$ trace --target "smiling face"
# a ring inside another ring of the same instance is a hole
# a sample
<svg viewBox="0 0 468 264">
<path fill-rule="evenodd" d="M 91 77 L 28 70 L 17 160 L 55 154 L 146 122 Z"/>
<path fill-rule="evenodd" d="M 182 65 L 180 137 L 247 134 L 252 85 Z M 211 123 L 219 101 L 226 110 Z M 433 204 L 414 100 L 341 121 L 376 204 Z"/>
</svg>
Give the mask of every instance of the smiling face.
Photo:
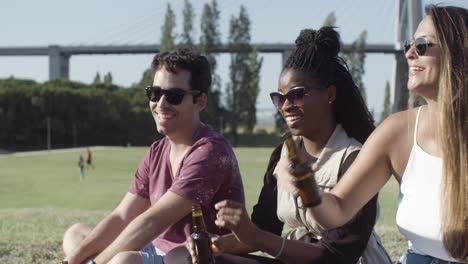
<svg viewBox="0 0 468 264">
<path fill-rule="evenodd" d="M 322 129 L 324 123 L 329 123 L 330 119 L 333 119 L 332 108 L 329 102 L 330 100 L 327 88 L 320 90 L 307 90 L 303 99 L 302 105 L 292 105 L 294 104 L 287 99 L 279 110 L 283 117 L 289 129 L 293 135 L 299 135 L 308 137 L 317 134 L 318 130 Z M 306 73 L 292 69 L 287 69 L 281 73 L 279 81 L 279 92 L 285 94 L 292 89 L 299 86 L 310 87 L 319 87 L 322 85 L 316 80 L 308 77 Z"/>
<path fill-rule="evenodd" d="M 440 45 L 437 41 L 435 28 L 431 16 L 426 16 L 419 25 L 414 35 L 414 38 L 425 38 L 430 43 L 436 44 L 434 45 L 427 46 L 424 55 L 418 55 L 414 46 L 413 46 L 406 52 L 405 56 L 406 56 L 409 68 L 409 73 L 407 86 L 409 90 L 426 98 L 437 98 L 439 76 L 440 74 Z"/>
<path fill-rule="evenodd" d="M 187 133 L 197 126 L 199 121 L 199 113 L 203 107 L 199 104 L 193 102 L 193 96 L 189 94 L 185 94 L 180 104 L 176 105 L 170 104 L 167 100 L 166 95 L 162 95 L 158 102 L 149 101 L 149 105 L 159 133 L 163 134 L 172 138 L 179 136 L 178 135 L 191 134 Z M 189 91 L 190 89 L 190 81 L 191 73 L 185 70 L 178 69 L 176 73 L 169 72 L 164 67 L 156 71 L 153 81 L 153 86 L 157 86 L 163 89 L 170 89 L 177 88 Z"/>
</svg>

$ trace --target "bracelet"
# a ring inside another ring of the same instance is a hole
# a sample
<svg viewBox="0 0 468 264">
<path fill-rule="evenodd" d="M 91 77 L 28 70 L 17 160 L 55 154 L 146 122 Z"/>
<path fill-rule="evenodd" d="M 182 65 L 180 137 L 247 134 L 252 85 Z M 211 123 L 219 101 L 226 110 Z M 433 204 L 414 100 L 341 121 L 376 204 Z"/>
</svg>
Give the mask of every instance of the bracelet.
<svg viewBox="0 0 468 264">
<path fill-rule="evenodd" d="M 282 239 L 282 243 L 280 249 L 276 255 L 273 257 L 276 259 L 280 257 L 284 249 L 286 239 L 285 235 Z"/>
</svg>

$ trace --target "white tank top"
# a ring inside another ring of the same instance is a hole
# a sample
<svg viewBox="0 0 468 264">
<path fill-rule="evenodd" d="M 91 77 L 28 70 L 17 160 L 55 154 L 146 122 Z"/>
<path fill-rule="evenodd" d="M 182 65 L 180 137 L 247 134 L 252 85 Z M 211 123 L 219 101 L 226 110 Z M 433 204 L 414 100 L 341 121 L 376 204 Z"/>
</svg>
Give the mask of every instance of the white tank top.
<svg viewBox="0 0 468 264">
<path fill-rule="evenodd" d="M 418 122 L 421 106 L 418 110 L 415 123 L 413 144 L 406 168 L 403 174 L 401 181 L 399 196 L 399 203 L 396 218 L 396 223 L 401 234 L 405 236 L 408 241 L 410 249 L 416 253 L 430 256 L 449 261 L 456 261 L 446 252 L 442 241 L 440 211 L 441 191 L 442 169 L 442 158 L 433 156 L 424 151 L 417 143 L 417 134 Z"/>
</svg>

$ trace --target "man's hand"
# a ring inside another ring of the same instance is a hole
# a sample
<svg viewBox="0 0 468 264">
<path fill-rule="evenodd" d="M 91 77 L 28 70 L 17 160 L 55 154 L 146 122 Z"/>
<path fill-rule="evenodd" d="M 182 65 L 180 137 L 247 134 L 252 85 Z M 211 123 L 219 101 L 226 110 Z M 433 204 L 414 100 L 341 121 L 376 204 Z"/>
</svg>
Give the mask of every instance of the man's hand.
<svg viewBox="0 0 468 264">
<path fill-rule="evenodd" d="M 213 255 L 216 256 L 220 255 L 224 253 L 224 250 L 223 241 L 220 236 L 210 234 L 211 238 L 211 247 Z M 197 263 L 196 259 L 196 255 L 195 246 L 193 239 L 190 235 L 186 241 L 185 246 L 189 252 L 192 260 L 192 263 L 195 264 Z"/>
<path fill-rule="evenodd" d="M 79 264 L 83 261 L 80 259 L 76 257 L 78 256 L 74 255 L 71 255 L 67 257 L 63 260 L 64 263 L 73 264 Z"/>
<path fill-rule="evenodd" d="M 90 259 L 82 261 L 77 260 L 74 256 L 72 256 L 65 258 L 62 262 L 62 263 L 71 264 L 78 264 L 83 263 L 87 264 L 89 260 Z"/>
<path fill-rule="evenodd" d="M 217 218 L 214 223 L 219 227 L 230 229 L 233 233 L 238 241 L 248 246 L 255 247 L 255 241 L 251 238 L 255 238 L 255 233 L 257 232 L 257 228 L 251 221 L 244 206 L 241 204 L 231 200 L 225 200 L 215 204 L 215 207 L 218 211 Z"/>
</svg>

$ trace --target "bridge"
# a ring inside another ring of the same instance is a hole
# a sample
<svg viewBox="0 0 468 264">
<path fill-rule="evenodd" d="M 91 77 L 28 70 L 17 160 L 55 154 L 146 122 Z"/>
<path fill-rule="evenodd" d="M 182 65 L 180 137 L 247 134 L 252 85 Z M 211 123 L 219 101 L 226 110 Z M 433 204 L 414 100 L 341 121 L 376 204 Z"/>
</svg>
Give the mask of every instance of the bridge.
<svg viewBox="0 0 468 264">
<path fill-rule="evenodd" d="M 115 45 L 63 46 L 56 45 L 44 46 L 16 47 L 0 47 L 0 56 L 49 56 L 49 79 L 62 78 L 69 79 L 69 62 L 71 56 L 82 55 L 107 54 L 154 54 L 159 52 L 160 47 L 157 43 L 147 45 Z M 401 47 L 401 41 L 405 39 L 411 38 L 411 33 L 415 32 L 417 25 L 422 18 L 422 7 L 421 0 L 395 0 L 398 12 L 398 17 L 396 21 L 397 31 L 394 44 L 367 44 L 363 52 L 370 53 L 394 54 L 394 62 L 393 79 L 392 90 L 394 111 L 397 111 L 401 104 L 398 100 L 401 98 L 402 87 L 406 87 L 406 75 L 408 68 Z M 250 45 L 261 53 L 278 53 L 282 54 L 283 64 L 293 46 L 293 43 L 257 43 Z M 229 53 L 233 52 L 226 44 L 222 44 L 218 49 L 211 51 L 218 53 Z M 342 44 L 342 51 L 347 52 L 351 51 L 351 44 Z"/>
<path fill-rule="evenodd" d="M 49 79 L 62 78 L 68 79 L 69 75 L 69 61 L 71 56 L 76 55 L 94 55 L 98 54 L 103 55 L 108 54 L 154 54 L 159 52 L 160 48 L 159 44 L 150 44 L 148 45 L 112 45 L 90 46 L 64 46 L 52 45 L 48 46 L 14 47 L 0 47 L 0 56 L 49 56 Z M 287 43 L 259 43 L 250 45 L 261 53 L 280 53 L 283 57 L 283 62 L 287 57 L 288 53 L 295 45 Z M 370 53 L 380 53 L 395 54 L 402 51 L 391 44 L 367 44 L 363 52 Z M 212 51 L 218 53 L 229 53 L 233 52 L 226 43 L 218 48 Z M 343 52 L 347 52 L 351 51 L 351 44 L 344 44 L 342 48 Z"/>
</svg>

